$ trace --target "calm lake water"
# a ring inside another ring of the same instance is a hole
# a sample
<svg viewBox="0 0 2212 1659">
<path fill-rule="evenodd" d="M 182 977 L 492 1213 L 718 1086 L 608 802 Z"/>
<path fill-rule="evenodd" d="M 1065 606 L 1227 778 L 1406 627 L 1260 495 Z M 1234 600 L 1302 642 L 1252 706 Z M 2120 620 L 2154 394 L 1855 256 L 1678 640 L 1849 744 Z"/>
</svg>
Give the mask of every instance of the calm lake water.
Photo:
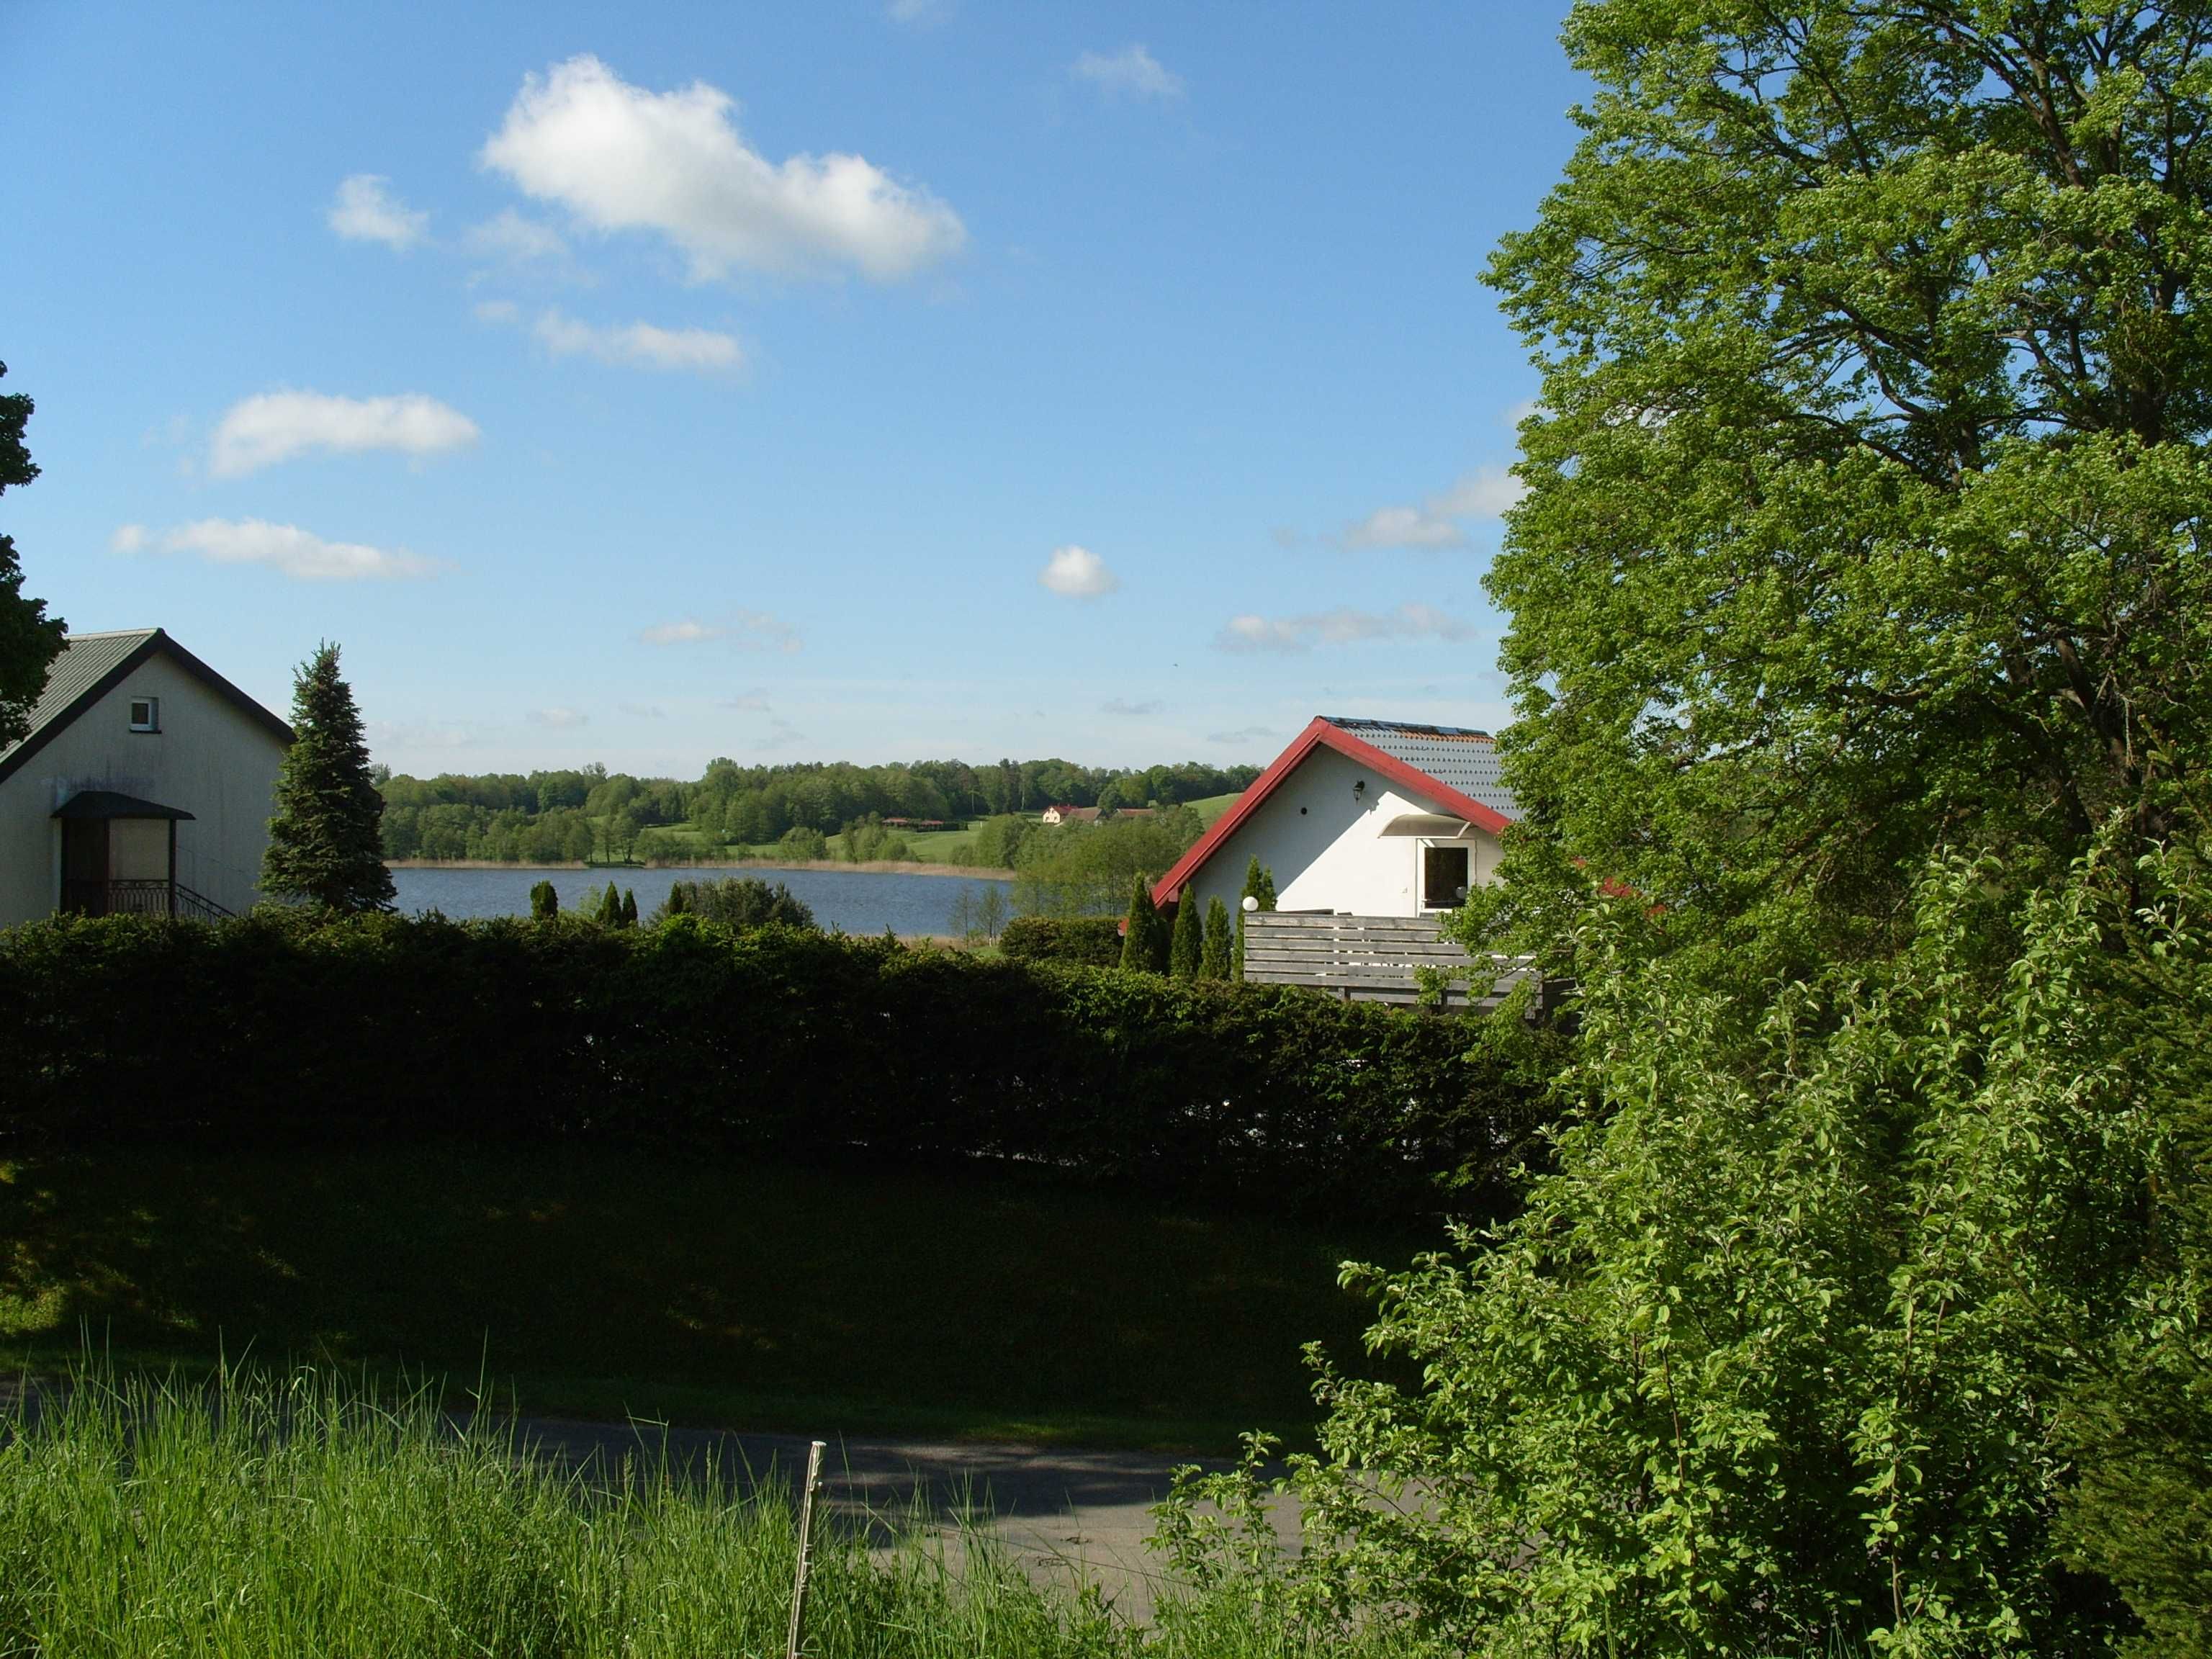
<svg viewBox="0 0 2212 1659">
<path fill-rule="evenodd" d="M 986 878 L 860 871 L 774 870 L 703 867 L 611 871 L 454 868 L 404 868 L 392 870 L 398 909 L 405 915 L 434 908 L 454 920 L 528 915 L 530 889 L 540 879 L 553 883 L 564 914 L 603 894 L 611 878 L 618 888 L 635 891 L 641 918 L 659 906 L 674 881 L 717 879 L 727 875 L 754 875 L 772 884 L 781 883 L 811 908 L 820 926 L 856 934 L 879 934 L 887 927 L 902 935 L 949 933 L 952 909 L 962 893 L 1006 884 Z"/>
</svg>

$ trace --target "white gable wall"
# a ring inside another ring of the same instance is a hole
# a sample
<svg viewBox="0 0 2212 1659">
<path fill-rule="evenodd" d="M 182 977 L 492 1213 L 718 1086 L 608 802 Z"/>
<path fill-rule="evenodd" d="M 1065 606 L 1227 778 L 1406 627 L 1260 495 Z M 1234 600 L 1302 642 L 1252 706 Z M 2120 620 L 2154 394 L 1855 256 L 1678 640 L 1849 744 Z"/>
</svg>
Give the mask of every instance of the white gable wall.
<svg viewBox="0 0 2212 1659">
<path fill-rule="evenodd" d="M 53 913 L 59 895 L 61 825 L 50 816 L 61 802 L 82 789 L 108 789 L 190 811 L 195 818 L 178 824 L 178 882 L 233 911 L 243 911 L 256 902 L 276 781 L 285 751 L 282 740 L 161 652 L 157 652 L 107 694 L 83 710 L 0 785 L 0 927 L 42 917 Z M 147 696 L 160 699 L 161 732 L 143 735 L 129 731 L 129 701 Z M 118 821 L 111 857 L 138 859 L 135 827 Z M 161 869 L 148 874 L 166 874 L 166 824 L 153 824 L 161 841 Z"/>
<path fill-rule="evenodd" d="M 1414 795 L 1325 745 L 1316 745 L 1244 823 L 1215 848 L 1190 884 L 1200 906 L 1218 896 L 1233 912 L 1239 902 L 1249 860 L 1255 855 L 1274 875 L 1279 908 L 1375 916 L 1413 916 L 1424 914 L 1419 902 L 1420 838 L 1381 833 L 1396 818 L 1409 812 L 1457 816 L 1437 801 Z M 1492 880 L 1502 849 L 1496 837 L 1477 829 L 1468 835 L 1472 879 L 1478 884 Z M 1364 780 L 1367 787 L 1357 799 L 1352 786 Z"/>
</svg>

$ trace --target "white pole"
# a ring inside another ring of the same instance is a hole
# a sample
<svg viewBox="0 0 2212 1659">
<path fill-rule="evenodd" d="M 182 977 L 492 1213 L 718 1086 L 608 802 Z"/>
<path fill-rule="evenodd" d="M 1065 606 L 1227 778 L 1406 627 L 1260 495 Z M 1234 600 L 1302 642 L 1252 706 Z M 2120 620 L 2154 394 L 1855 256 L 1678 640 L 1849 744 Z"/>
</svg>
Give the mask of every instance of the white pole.
<svg viewBox="0 0 2212 1659">
<path fill-rule="evenodd" d="M 787 1659 L 799 1659 L 804 1606 L 809 1576 L 811 1522 L 825 1443 L 817 1440 L 811 1443 L 805 1482 L 798 1525 L 796 1567 L 787 1645 Z"/>
</svg>

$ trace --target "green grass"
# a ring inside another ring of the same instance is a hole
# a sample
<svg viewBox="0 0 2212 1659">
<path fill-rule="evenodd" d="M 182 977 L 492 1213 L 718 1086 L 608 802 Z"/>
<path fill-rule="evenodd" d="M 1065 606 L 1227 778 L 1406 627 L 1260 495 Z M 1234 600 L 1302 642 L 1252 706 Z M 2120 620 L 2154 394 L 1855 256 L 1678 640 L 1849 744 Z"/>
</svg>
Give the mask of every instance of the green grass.
<svg viewBox="0 0 2212 1659">
<path fill-rule="evenodd" d="M 781 1487 L 708 1478 L 647 1462 L 618 1477 L 560 1471 L 493 1429 L 452 1427 L 422 1394 L 385 1405 L 307 1372 L 259 1383 L 228 1373 L 203 1386 L 118 1384 L 97 1373 L 78 1376 L 34 1415 L 0 1420 L 0 1653 L 130 1659 L 429 1659 L 464 1654 L 647 1659 L 781 1654 L 795 1554 L 793 1506 Z M 1168 1595 L 1153 1631 L 1135 1631 L 1098 1601 L 1034 1585 L 986 1535 L 965 1534 L 951 1549 L 914 1534 L 890 1549 L 870 1549 L 856 1532 L 817 1522 L 807 1603 L 805 1650 L 842 1659 L 1221 1659 L 1343 1652 L 1267 1619 L 1234 1596 Z"/>
<path fill-rule="evenodd" d="M 1188 804 L 1199 815 L 1203 823 L 1209 828 L 1242 796 L 1240 793 L 1231 793 L 1194 799 Z"/>
<path fill-rule="evenodd" d="M 1302 1438 L 1313 1417 L 1298 1347 L 1310 1338 L 1354 1354 L 1369 1310 L 1334 1283 L 1344 1256 L 1404 1260 L 1428 1241 L 1152 1207 L 1130 1197 L 997 1179 L 813 1170 L 578 1149 L 196 1154 L 120 1147 L 89 1157 L 0 1165 L 0 1353 L 51 1365 L 78 1352 L 85 1334 L 126 1358 L 210 1363 L 219 1352 L 412 1367 L 475 1377 L 483 1365 L 529 1411 L 832 1433 L 916 1433 L 1231 1451 L 1237 1431 L 1262 1426 Z"/>
</svg>

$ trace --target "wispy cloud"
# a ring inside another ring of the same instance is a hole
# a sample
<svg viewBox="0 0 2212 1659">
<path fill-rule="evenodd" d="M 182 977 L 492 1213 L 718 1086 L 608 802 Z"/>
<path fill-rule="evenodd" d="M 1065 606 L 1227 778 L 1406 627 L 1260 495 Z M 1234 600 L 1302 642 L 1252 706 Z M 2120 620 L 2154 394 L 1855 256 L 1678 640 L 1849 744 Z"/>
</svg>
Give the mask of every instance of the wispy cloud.
<svg viewBox="0 0 2212 1659">
<path fill-rule="evenodd" d="M 428 234 L 428 215 L 409 208 L 388 190 L 389 180 L 381 175 L 357 173 L 343 179 L 326 213 L 327 226 L 342 239 L 380 242 L 402 252 L 424 240 Z"/>
<path fill-rule="evenodd" d="M 768 732 L 751 745 L 756 751 L 768 751 L 792 747 L 805 741 L 805 734 L 792 723 L 781 718 L 771 719 Z"/>
<path fill-rule="evenodd" d="M 884 13 L 893 21 L 911 27 L 933 26 L 948 20 L 953 9 L 952 0 L 887 0 Z"/>
<path fill-rule="evenodd" d="M 380 755 L 395 750 L 453 750 L 476 746 L 482 739 L 468 726 L 371 721 L 366 724 L 366 734 L 373 751 Z"/>
<path fill-rule="evenodd" d="M 295 526 L 275 524 L 258 520 L 230 520 L 210 519 L 171 529 L 160 538 L 160 550 L 168 552 L 191 551 L 215 563 L 265 566 L 296 580 L 343 581 L 423 578 L 437 573 L 438 562 L 401 550 L 386 550 L 366 544 L 331 542 Z"/>
<path fill-rule="evenodd" d="M 343 453 L 386 451 L 419 458 L 465 447 L 477 441 L 480 428 L 466 416 L 437 399 L 419 394 L 356 398 L 301 391 L 258 394 L 233 405 L 219 421 L 210 447 L 210 471 L 217 477 L 236 477 L 313 451 Z"/>
<path fill-rule="evenodd" d="M 665 718 L 665 711 L 659 706 L 631 702 L 624 702 L 618 705 L 621 713 L 633 718 L 649 720 L 658 720 Z"/>
<path fill-rule="evenodd" d="M 1499 518 L 1519 501 L 1525 490 L 1520 481 L 1499 468 L 1483 468 L 1461 479 L 1449 489 L 1414 505 L 1386 506 L 1343 529 L 1330 539 L 1345 550 L 1399 548 L 1429 550 L 1462 547 L 1469 544 L 1467 521 Z"/>
<path fill-rule="evenodd" d="M 1211 744 L 1238 747 L 1277 738 L 1281 734 L 1277 729 L 1258 726 L 1252 726 L 1235 730 L 1208 733 L 1206 741 Z"/>
<path fill-rule="evenodd" d="M 531 724 L 562 731 L 575 729 L 588 724 L 588 714 L 564 707 L 552 707 L 530 710 L 526 717 Z"/>
<path fill-rule="evenodd" d="M 586 355 L 610 364 L 659 369 L 711 373 L 732 371 L 743 364 L 742 347 L 733 336 L 700 328 L 666 329 L 640 321 L 623 325 L 593 326 L 550 309 L 541 313 L 533 331 L 536 338 L 555 356 Z"/>
<path fill-rule="evenodd" d="M 1066 597 L 1085 599 L 1100 597 L 1117 590 L 1121 583 L 1118 577 L 1097 554 L 1079 545 L 1070 544 L 1054 550 L 1037 579 L 1046 589 Z"/>
<path fill-rule="evenodd" d="M 1382 640 L 1431 639 L 1461 641 L 1476 636 L 1474 625 L 1423 605 L 1407 604 L 1385 612 L 1369 612 L 1342 606 L 1322 612 L 1278 618 L 1250 614 L 1233 617 L 1215 637 L 1216 648 L 1231 652 L 1304 652 L 1317 645 L 1338 645 Z"/>
<path fill-rule="evenodd" d="M 510 208 L 470 228 L 464 240 L 467 251 L 480 257 L 501 258 L 517 263 L 565 258 L 569 251 L 567 242 L 556 229 L 538 221 L 531 219 Z"/>
<path fill-rule="evenodd" d="M 710 621 L 688 617 L 647 627 L 638 636 L 642 642 L 658 646 L 678 646 L 720 641 L 738 651 L 793 653 L 802 648 L 799 636 L 794 629 L 768 613 L 740 610 L 723 618 Z"/>
<path fill-rule="evenodd" d="M 957 214 L 923 189 L 900 183 L 857 154 L 797 155 L 775 163 L 750 148 L 739 133 L 730 94 L 703 82 L 661 94 L 629 84 L 597 58 L 584 54 L 526 77 L 499 129 L 482 147 L 478 161 L 534 198 L 563 206 L 578 224 L 600 232 L 647 231 L 665 236 L 687 257 L 695 280 L 716 279 L 740 268 L 787 272 L 850 267 L 877 281 L 902 278 L 951 256 L 963 245 L 966 233 Z"/>
<path fill-rule="evenodd" d="M 1134 703 L 1116 696 L 1100 705 L 1099 712 L 1107 715 L 1119 717 L 1148 717 L 1162 713 L 1165 707 L 1163 702 L 1152 699 Z"/>
<path fill-rule="evenodd" d="M 738 712 L 769 713 L 771 706 L 766 693 L 762 690 L 755 690 L 719 701 L 716 706 L 724 709 Z"/>
<path fill-rule="evenodd" d="M 143 526 L 134 523 L 126 523 L 118 526 L 112 534 L 109 542 L 110 551 L 119 554 L 137 554 L 146 546 L 147 533 Z"/>
<path fill-rule="evenodd" d="M 1131 44 L 1111 54 L 1085 51 L 1073 65 L 1072 74 L 1093 84 L 1108 95 L 1164 100 L 1180 98 L 1185 90 L 1182 80 L 1159 63 L 1142 44 Z"/>
</svg>

